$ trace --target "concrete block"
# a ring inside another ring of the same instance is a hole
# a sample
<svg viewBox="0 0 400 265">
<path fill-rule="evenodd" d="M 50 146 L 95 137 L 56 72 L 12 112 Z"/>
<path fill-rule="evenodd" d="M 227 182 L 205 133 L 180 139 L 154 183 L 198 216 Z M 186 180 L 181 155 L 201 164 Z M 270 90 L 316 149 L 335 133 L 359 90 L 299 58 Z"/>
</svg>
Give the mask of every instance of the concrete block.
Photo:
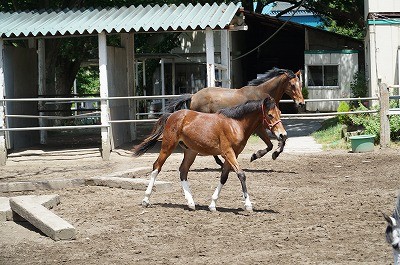
<svg viewBox="0 0 400 265">
<path fill-rule="evenodd" d="M 107 175 L 105 176 L 111 177 L 115 177 L 130 178 L 134 178 L 140 176 L 141 176 L 144 174 L 148 174 L 153 169 L 150 167 L 135 167 L 137 168 L 130 169 L 123 171 L 115 172 Z"/>
<path fill-rule="evenodd" d="M 12 219 L 12 212 L 9 203 L 9 198 L 5 197 L 0 197 L 0 222 L 4 222 L 8 220 L 10 220 L 11 217 Z"/>
<path fill-rule="evenodd" d="M 128 178 L 114 177 L 104 176 L 102 177 L 92 177 L 86 181 L 86 185 L 97 186 L 105 186 L 109 187 L 126 189 L 141 190 L 145 191 L 149 183 L 149 180 L 138 178 Z M 155 188 L 158 190 L 171 190 L 171 183 L 163 181 L 155 181 Z"/>
<path fill-rule="evenodd" d="M 24 196 L 14 197 L 10 198 L 10 208 L 45 234 L 54 240 L 71 240 L 76 238 L 76 231 L 74 227 L 66 221 L 53 213 L 45 207 L 37 203 L 33 200 Z"/>
<path fill-rule="evenodd" d="M 11 210 L 9 199 L 8 197 L 0 197 L 0 222 L 5 221 L 10 221 L 21 222 L 26 221 L 26 220 Z M 21 198 L 33 200 L 33 202 L 37 203 L 47 208 L 48 209 L 50 209 L 54 207 L 60 203 L 60 198 L 58 194 L 54 194 L 50 195 L 31 195 L 17 196 Z"/>
<path fill-rule="evenodd" d="M 51 180 L 39 181 L 33 182 L 33 185 L 37 188 L 35 189 L 50 190 L 54 190 L 68 188 L 79 186 L 83 186 L 85 182 L 83 179 L 61 179 L 57 180 Z"/>
<path fill-rule="evenodd" d="M 36 188 L 35 185 L 31 182 L 11 182 L 7 183 L 4 183 L 0 184 L 0 192 L 4 193 L 11 192 L 29 191 L 33 191 L 37 189 Z"/>
</svg>

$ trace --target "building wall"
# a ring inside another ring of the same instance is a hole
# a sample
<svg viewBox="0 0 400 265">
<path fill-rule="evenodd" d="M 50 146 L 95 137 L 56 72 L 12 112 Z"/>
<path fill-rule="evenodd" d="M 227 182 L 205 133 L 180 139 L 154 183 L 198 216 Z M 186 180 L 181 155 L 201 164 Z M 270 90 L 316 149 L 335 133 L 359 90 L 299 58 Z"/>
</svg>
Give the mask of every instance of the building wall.
<svg viewBox="0 0 400 265">
<path fill-rule="evenodd" d="M 341 98 L 350 97 L 350 85 L 353 79 L 354 74 L 358 71 L 358 54 L 356 51 L 348 50 L 342 51 L 310 51 L 305 54 L 305 85 L 308 89 L 310 99 L 318 99 Z M 338 65 L 338 87 L 321 87 L 311 88 L 308 83 L 308 67 L 313 65 Z M 308 111 L 336 111 L 339 104 L 339 102 L 309 102 L 305 105 Z"/>
<path fill-rule="evenodd" d="M 364 15 L 365 19 L 367 17 L 369 13 L 380 12 L 400 12 L 400 1 L 398 0 L 364 0 Z"/>
<path fill-rule="evenodd" d="M 400 84 L 399 79 L 399 64 L 400 34 L 400 1 L 396 1 L 390 5 L 386 5 L 375 3 L 374 1 L 368 1 L 376 4 L 371 5 L 372 10 L 379 10 L 389 12 L 398 12 L 398 17 L 388 19 L 378 14 L 374 17 L 373 12 L 375 11 L 370 12 L 371 16 L 366 18 L 367 24 L 367 32 L 365 40 L 366 46 L 365 52 L 366 54 L 366 72 L 369 83 L 370 96 L 379 96 L 379 82 L 385 83 L 388 85 L 396 85 Z M 392 93 L 399 93 L 395 90 L 392 90 Z M 389 3 L 392 1 L 386 1 Z M 390 8 L 394 8 L 391 11 Z"/>
</svg>

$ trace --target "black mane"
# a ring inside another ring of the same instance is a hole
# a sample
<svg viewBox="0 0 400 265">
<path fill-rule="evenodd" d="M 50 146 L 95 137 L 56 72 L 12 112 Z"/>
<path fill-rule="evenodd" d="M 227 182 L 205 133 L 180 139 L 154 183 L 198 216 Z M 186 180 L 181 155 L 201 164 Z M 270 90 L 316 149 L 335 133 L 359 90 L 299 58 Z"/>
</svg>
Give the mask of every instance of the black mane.
<svg viewBox="0 0 400 265">
<path fill-rule="evenodd" d="M 262 104 L 263 100 L 250 100 L 252 101 L 247 101 L 246 103 L 232 107 L 228 107 L 220 110 L 216 113 L 219 113 L 229 118 L 238 119 L 242 117 L 246 114 L 260 109 Z"/>
<path fill-rule="evenodd" d="M 255 79 L 252 80 L 248 82 L 248 86 L 257 86 L 273 78 L 281 75 L 287 73 L 290 79 L 291 79 L 295 77 L 294 71 L 286 69 L 280 69 L 275 67 L 273 68 L 267 72 L 265 76 Z"/>
</svg>

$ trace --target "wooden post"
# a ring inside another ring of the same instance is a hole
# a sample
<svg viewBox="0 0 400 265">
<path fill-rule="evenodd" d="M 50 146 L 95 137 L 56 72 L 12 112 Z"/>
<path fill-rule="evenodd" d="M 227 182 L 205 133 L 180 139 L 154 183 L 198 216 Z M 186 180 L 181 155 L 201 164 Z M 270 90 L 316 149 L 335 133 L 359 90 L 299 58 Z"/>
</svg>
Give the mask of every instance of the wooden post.
<svg viewBox="0 0 400 265">
<path fill-rule="evenodd" d="M 101 152 L 103 160 L 109 160 L 111 149 L 110 129 L 109 124 L 110 126 L 109 119 L 110 115 L 109 114 L 109 106 L 107 98 L 108 98 L 108 88 L 107 65 L 107 52 L 106 35 L 104 31 L 98 34 L 98 40 L 99 62 L 99 67 L 100 87 L 101 107 L 101 125 L 109 127 L 101 127 L 101 138 L 102 146 Z"/>
<path fill-rule="evenodd" d="M 4 42 L 2 38 L 0 38 L 0 99 L 4 99 L 5 91 L 5 84 L 4 65 Z M 3 166 L 6 164 L 7 154 L 6 144 L 5 131 L 0 131 L 0 165 Z M 0 128 L 5 128 L 5 102 L 0 102 Z"/>
<path fill-rule="evenodd" d="M 207 78 L 207 86 L 210 87 L 214 87 L 215 85 L 215 70 L 214 53 L 215 49 L 214 47 L 214 43 L 213 32 L 211 28 L 207 27 L 206 30 L 206 48 Z"/>
<path fill-rule="evenodd" d="M 42 96 L 46 94 L 46 80 L 45 59 L 45 40 L 43 39 L 39 39 L 38 42 L 38 93 L 41 97 Z M 40 130 L 40 143 L 42 144 L 46 144 L 47 142 L 47 131 L 45 130 Z M 39 126 L 42 127 L 46 127 L 47 123 L 45 119 L 41 118 L 39 118 Z M 38 106 L 40 110 L 44 110 L 45 106 L 45 102 L 43 101 L 39 101 Z M 39 116 L 43 116 L 43 112 L 39 112 Z"/>
<path fill-rule="evenodd" d="M 379 85 L 380 95 L 380 99 L 379 97 L 380 103 L 380 147 L 382 148 L 386 148 L 389 146 L 390 140 L 390 133 L 389 112 L 389 92 L 388 87 L 385 83 L 380 83 Z"/>
</svg>

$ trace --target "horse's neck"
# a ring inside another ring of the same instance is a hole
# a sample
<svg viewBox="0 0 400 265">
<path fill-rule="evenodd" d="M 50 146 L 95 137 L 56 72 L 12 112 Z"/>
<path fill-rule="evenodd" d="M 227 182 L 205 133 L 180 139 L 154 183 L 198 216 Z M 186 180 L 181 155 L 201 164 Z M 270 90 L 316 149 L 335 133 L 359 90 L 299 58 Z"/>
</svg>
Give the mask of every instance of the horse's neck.
<svg viewBox="0 0 400 265">
<path fill-rule="evenodd" d="M 250 113 L 245 114 L 242 118 L 238 120 L 242 127 L 245 135 L 247 135 L 249 138 L 250 136 L 250 135 L 254 133 L 254 132 L 257 128 L 262 122 L 263 118 L 262 113 L 259 111 L 255 111 Z"/>
<path fill-rule="evenodd" d="M 257 99 L 262 99 L 269 95 L 274 98 L 276 103 L 279 103 L 284 93 L 284 81 L 282 80 L 283 76 L 279 76 L 274 78 L 273 78 L 257 86 L 247 86 L 242 88 L 245 94 L 247 94 L 250 98 L 252 94 L 253 95 L 257 95 Z"/>
</svg>

